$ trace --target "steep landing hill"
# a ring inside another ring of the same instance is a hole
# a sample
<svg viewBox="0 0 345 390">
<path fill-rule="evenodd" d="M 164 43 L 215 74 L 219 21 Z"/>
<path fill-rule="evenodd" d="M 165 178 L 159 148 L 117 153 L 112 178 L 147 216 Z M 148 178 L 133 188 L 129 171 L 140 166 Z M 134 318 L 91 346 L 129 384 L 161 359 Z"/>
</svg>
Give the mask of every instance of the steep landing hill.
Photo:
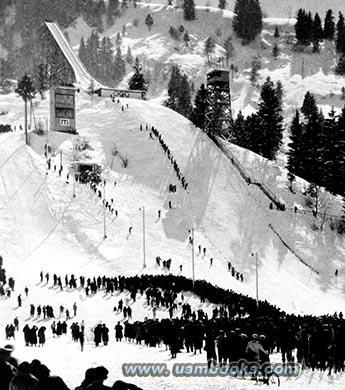
<svg viewBox="0 0 345 390">
<path fill-rule="evenodd" d="M 101 203 L 88 187 L 76 185 L 76 198 L 72 199 L 72 183 L 66 183 L 66 170 L 71 158 L 72 140 L 68 137 L 63 141 L 50 135 L 50 141 L 57 148 L 61 145 L 64 169 L 61 177 L 53 170 L 46 175 L 46 166 L 43 154 L 44 137 L 31 136 L 35 152 L 22 145 L 22 134 L 14 133 L 1 136 L 0 171 L 1 187 L 0 210 L 0 234 L 3 243 L 2 252 L 7 260 L 9 274 L 15 275 L 18 279 L 36 277 L 41 269 L 57 272 L 81 274 L 110 273 L 136 274 L 142 272 L 142 207 L 145 206 L 146 226 L 146 273 L 162 273 L 155 265 L 155 257 L 172 258 L 172 273 L 180 274 L 179 265 L 184 265 L 181 274 L 191 277 L 191 249 L 188 245 L 189 228 L 195 228 L 195 271 L 197 279 L 206 279 L 215 284 L 255 296 L 255 262 L 252 253 L 258 252 L 259 263 L 260 297 L 280 306 L 288 311 L 322 313 L 343 310 L 343 282 L 341 278 L 336 282 L 332 276 L 336 267 L 342 275 L 344 250 L 343 242 L 330 232 L 321 235 L 311 231 L 303 215 L 294 216 L 288 211 L 284 213 L 269 209 L 269 201 L 256 186 L 248 186 L 225 156 L 200 130 L 193 127 L 185 118 L 155 103 L 132 100 L 113 103 L 108 99 L 92 99 L 81 93 L 78 97 L 78 128 L 80 135 L 88 138 L 93 150 L 89 151 L 105 163 L 106 199 L 113 199 L 119 218 L 106 214 L 108 239 L 103 240 L 103 215 Z M 161 133 L 189 184 L 188 191 L 184 191 L 178 183 L 170 163 L 157 140 L 152 140 L 145 128 L 146 124 L 154 125 Z M 12 95 L 5 98 L 11 108 L 9 116 L 15 124 L 22 123 L 22 103 Z M 232 278 L 227 271 L 228 259 L 244 277 L 244 284 Z M 38 116 L 48 115 L 49 101 L 45 100 L 35 109 Z M 318 271 L 318 276 L 300 261 L 291 250 Z M 169 183 L 177 184 L 177 194 L 168 193 Z M 198 245 L 208 248 L 206 256 L 198 255 Z M 128 158 L 128 167 L 124 168 L 119 155 Z M 60 157 L 58 152 L 53 164 L 59 165 Z M 208 264 L 212 256 L 214 260 L 213 267 Z M 132 235 L 128 235 L 129 226 L 133 227 Z M 162 210 L 162 217 L 158 219 L 158 210 Z M 172 210 L 168 206 L 169 199 L 172 203 Z M 145 126 L 140 132 L 139 125 Z"/>
</svg>

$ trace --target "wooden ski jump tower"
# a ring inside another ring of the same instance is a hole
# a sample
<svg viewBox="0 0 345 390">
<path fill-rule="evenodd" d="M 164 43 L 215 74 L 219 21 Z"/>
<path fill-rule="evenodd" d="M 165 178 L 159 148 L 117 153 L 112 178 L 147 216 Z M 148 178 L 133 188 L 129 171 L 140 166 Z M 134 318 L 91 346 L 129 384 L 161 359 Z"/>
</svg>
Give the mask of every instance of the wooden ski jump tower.
<svg viewBox="0 0 345 390">
<path fill-rule="evenodd" d="M 206 126 L 205 131 L 209 134 L 216 136 L 222 135 L 228 137 L 231 130 L 232 124 L 231 104 L 229 71 L 216 69 L 211 71 L 207 74 L 208 105 L 206 116 Z"/>
</svg>

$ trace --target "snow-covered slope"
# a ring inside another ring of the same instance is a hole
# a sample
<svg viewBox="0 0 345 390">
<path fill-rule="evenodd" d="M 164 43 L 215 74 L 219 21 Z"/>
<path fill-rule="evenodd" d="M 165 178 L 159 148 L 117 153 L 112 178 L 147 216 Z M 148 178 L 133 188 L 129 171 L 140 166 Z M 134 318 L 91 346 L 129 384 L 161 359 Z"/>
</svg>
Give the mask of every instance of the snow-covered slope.
<svg viewBox="0 0 345 390">
<path fill-rule="evenodd" d="M 269 200 L 254 186 L 247 185 L 227 158 L 200 130 L 195 128 L 183 117 L 155 103 L 124 99 L 118 104 L 80 94 L 78 98 L 78 132 L 88 138 L 94 155 L 105 164 L 106 198 L 112 199 L 119 214 L 117 219 L 107 213 L 107 239 L 103 239 L 103 211 L 99 198 L 86 186 L 77 184 L 74 199 L 71 180 L 66 183 L 66 175 L 71 156 L 72 139 L 68 135 L 50 134 L 48 139 L 56 154 L 48 175 L 43 154 L 46 137 L 31 134 L 32 149 L 23 145 L 23 133 L 18 131 L 0 136 L 0 222 L 1 252 L 8 275 L 15 276 L 16 290 L 11 299 L 1 302 L 1 329 L 17 315 L 22 325 L 27 318 L 30 304 L 52 304 L 56 311 L 60 304 L 70 308 L 73 302 L 78 303 L 78 315 L 74 320 L 86 320 L 87 344 L 81 359 L 79 348 L 68 339 L 55 340 L 49 335 L 46 347 L 39 350 L 24 347 L 21 337 L 15 341 L 16 354 L 21 360 L 39 358 L 50 367 L 54 374 L 62 375 L 70 386 L 79 385 L 86 367 L 104 364 L 110 371 L 109 382 L 122 377 L 121 364 L 125 362 L 144 361 L 172 363 L 168 352 L 121 343 L 116 345 L 112 336 L 110 346 L 96 350 L 92 345 L 92 327 L 99 321 L 107 323 L 111 330 L 120 317 L 111 311 L 121 296 L 103 297 L 103 293 L 87 299 L 82 291 L 62 292 L 39 283 L 39 271 L 62 274 L 91 275 L 142 274 L 142 212 L 138 209 L 146 206 L 146 273 L 166 273 L 155 265 L 155 257 L 172 258 L 172 272 L 191 277 L 191 249 L 188 245 L 189 228 L 195 227 L 195 277 L 253 296 L 255 292 L 255 262 L 252 253 L 257 252 L 259 259 L 259 296 L 290 312 L 320 314 L 343 310 L 343 284 L 340 277 L 337 285 L 332 277 L 335 265 L 343 273 L 343 243 L 330 233 L 316 233 L 309 230 L 305 215 L 269 210 Z M 339 375 L 330 382 L 327 378 L 307 372 L 298 380 L 282 379 L 284 389 L 305 388 L 308 384 L 316 388 L 341 388 L 343 376 Z M 235 156 L 255 174 L 270 178 L 268 185 L 275 189 L 271 173 L 277 170 L 253 154 L 230 145 Z M 145 124 L 156 126 L 170 149 L 189 185 L 187 192 L 178 184 L 175 174 L 157 139 L 151 139 Z M 11 110 L 9 117 L 17 127 L 22 121 L 22 102 L 12 94 L 1 99 L 0 103 Z M 175 389 L 182 384 L 173 378 L 161 378 L 154 382 L 136 378 L 132 381 L 143 387 Z M 223 378 L 209 380 L 184 378 L 182 383 L 193 389 L 208 386 L 227 387 Z M 320 275 L 311 272 L 280 240 L 270 226 L 303 258 L 320 271 Z M 141 298 L 133 306 L 133 320 L 152 315 Z M 226 269 L 228 259 L 244 277 L 243 283 L 230 276 Z M 205 361 L 205 355 L 180 354 L 177 361 L 190 362 Z M 45 100 L 35 108 L 37 117 L 48 115 L 49 100 Z M 195 309 L 202 308 L 210 314 L 212 306 L 200 304 L 193 296 L 186 297 Z M 234 379 L 235 388 L 251 389 L 255 384 Z M 113 155 L 114 146 L 122 156 L 128 157 L 128 167 L 124 168 L 118 156 Z M 60 177 L 53 167 L 60 164 L 60 149 L 64 168 Z M 16 296 L 20 292 L 24 298 L 22 310 L 17 308 Z M 177 184 L 177 194 L 168 193 L 169 183 Z M 198 244 L 207 248 L 206 256 L 198 255 Z M 29 297 L 25 299 L 22 288 L 29 286 Z M 214 258 L 213 266 L 208 265 L 210 257 Z M 279 196 L 287 195 L 282 187 Z M 131 236 L 127 232 L 131 225 L 133 229 Z M 161 220 L 156 214 L 162 209 Z M 41 324 L 39 319 L 29 323 Z M 168 313 L 159 311 L 159 317 Z M 170 199 L 172 210 L 167 206 Z"/>
<path fill-rule="evenodd" d="M 112 199 L 119 214 L 118 219 L 107 213 L 107 239 L 103 241 L 103 216 L 102 207 L 96 195 L 87 187 L 76 185 L 77 198 L 72 199 L 72 185 L 66 183 L 66 171 L 71 153 L 72 140 L 67 139 L 61 148 L 64 168 L 61 178 L 53 169 L 46 174 L 46 165 L 43 156 L 44 138 L 33 137 L 33 144 L 39 155 L 22 145 L 18 134 L 4 134 L 1 146 L 1 235 L 4 239 L 3 251 L 10 271 L 18 277 L 26 268 L 38 273 L 41 268 L 59 271 L 67 268 L 72 272 L 82 269 L 84 273 L 99 271 L 109 274 L 118 273 L 135 274 L 142 271 L 142 213 L 139 209 L 145 206 L 146 218 L 146 242 L 147 272 L 161 272 L 155 265 L 154 257 L 172 258 L 172 272 L 179 273 L 179 265 L 183 265 L 182 275 L 191 277 L 191 251 L 188 245 L 189 228 L 195 228 L 196 259 L 195 264 L 196 277 L 253 296 L 255 292 L 255 262 L 252 253 L 258 252 L 260 268 L 260 298 L 266 299 L 288 311 L 315 313 L 332 312 L 343 309 L 342 284 L 336 285 L 332 277 L 335 268 L 342 270 L 343 243 L 331 233 L 312 233 L 302 215 L 295 215 L 289 210 L 284 213 L 269 209 L 269 201 L 256 186 L 248 186 L 222 152 L 199 130 L 193 127 L 185 118 L 155 103 L 130 100 L 117 104 L 105 99 L 92 100 L 86 95 L 78 95 L 78 132 L 89 139 L 94 151 L 105 163 L 106 199 Z M 186 192 L 179 184 L 170 162 L 156 139 L 151 139 L 145 128 L 146 124 L 153 125 L 161 132 L 163 139 L 170 149 L 189 185 Z M 235 268 L 244 275 L 244 284 L 231 277 L 227 271 L 227 261 L 231 261 Z M 128 167 L 124 169 L 118 156 L 112 156 L 115 148 L 123 156 L 128 158 Z M 48 106 L 45 100 L 36 113 L 46 115 Z M 169 183 L 177 184 L 177 194 L 168 193 Z M 208 248 L 206 256 L 198 255 L 197 246 Z M 301 259 L 321 273 L 316 274 L 302 263 Z M 60 153 L 52 163 L 59 167 Z M 214 261 L 211 269 L 208 261 L 212 256 Z M 130 225 L 133 229 L 132 235 L 127 235 Z M 158 210 L 162 210 L 162 217 L 158 220 Z M 173 208 L 167 207 L 170 200 Z"/>
</svg>

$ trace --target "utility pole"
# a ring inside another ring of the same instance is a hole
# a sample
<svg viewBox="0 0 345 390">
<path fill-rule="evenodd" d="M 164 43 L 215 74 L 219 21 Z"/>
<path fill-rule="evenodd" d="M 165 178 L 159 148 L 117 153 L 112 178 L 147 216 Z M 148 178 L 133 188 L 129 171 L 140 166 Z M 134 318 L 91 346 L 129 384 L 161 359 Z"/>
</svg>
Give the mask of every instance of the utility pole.
<svg viewBox="0 0 345 390">
<path fill-rule="evenodd" d="M 143 268 L 146 268 L 146 233 L 145 228 L 146 230 L 145 215 L 145 208 L 144 206 L 138 210 L 142 210 L 143 222 L 142 221 L 143 225 Z"/>
<path fill-rule="evenodd" d="M 256 303 L 257 309 L 259 306 L 259 288 L 258 271 L 258 255 L 256 251 L 255 255 L 256 263 Z"/>
<path fill-rule="evenodd" d="M 26 145 L 29 145 L 28 129 L 27 116 L 27 99 L 26 97 L 24 101 L 25 103 L 25 112 L 24 125 L 25 137 L 25 141 Z"/>
<path fill-rule="evenodd" d="M 60 170 L 62 167 L 62 150 L 60 150 Z"/>
<path fill-rule="evenodd" d="M 106 181 L 104 178 L 103 185 L 103 212 L 104 228 L 104 234 L 103 239 L 105 239 L 107 238 L 106 231 L 106 213 L 105 200 L 106 202 L 105 197 L 105 193 Z"/>
</svg>

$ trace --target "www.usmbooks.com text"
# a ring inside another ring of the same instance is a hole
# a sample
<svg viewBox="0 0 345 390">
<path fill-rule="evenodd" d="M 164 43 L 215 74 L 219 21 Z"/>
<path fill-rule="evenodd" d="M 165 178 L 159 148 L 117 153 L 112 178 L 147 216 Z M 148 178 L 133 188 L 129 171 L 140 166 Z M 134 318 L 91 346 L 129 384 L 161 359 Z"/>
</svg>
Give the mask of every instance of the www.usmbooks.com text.
<svg viewBox="0 0 345 390">
<path fill-rule="evenodd" d="M 281 376 L 296 377 L 300 376 L 302 368 L 300 364 L 296 363 L 288 363 L 284 365 L 280 363 L 272 363 L 261 365 L 255 362 L 240 361 L 231 363 L 229 365 L 208 367 L 207 363 L 175 363 L 170 371 L 165 363 L 124 363 L 122 366 L 122 372 L 125 377 L 167 377 L 171 375 L 177 377 L 213 377 L 217 376 L 246 377 L 252 377 L 258 375 L 268 376 L 273 373 Z"/>
</svg>

